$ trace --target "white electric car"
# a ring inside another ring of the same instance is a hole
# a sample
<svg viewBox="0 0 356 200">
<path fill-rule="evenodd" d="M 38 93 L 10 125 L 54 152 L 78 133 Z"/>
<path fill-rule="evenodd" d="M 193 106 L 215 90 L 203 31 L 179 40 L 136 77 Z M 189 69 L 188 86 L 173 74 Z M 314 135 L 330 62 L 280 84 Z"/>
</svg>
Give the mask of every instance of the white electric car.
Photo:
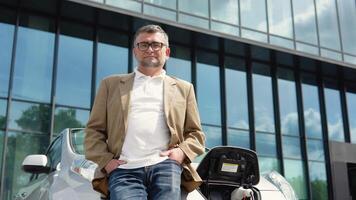
<svg viewBox="0 0 356 200">
<path fill-rule="evenodd" d="M 94 191 L 91 186 L 91 182 L 95 169 L 98 166 L 94 163 L 85 159 L 84 155 L 84 142 L 85 132 L 81 129 L 72 129 L 68 128 L 63 131 L 50 145 L 45 155 L 28 155 L 24 160 L 22 166 L 24 171 L 31 173 L 31 180 L 27 186 L 20 189 L 16 195 L 14 200 L 98 200 L 103 199 L 100 194 Z M 203 180 L 203 184 L 199 189 L 187 194 L 182 193 L 182 199 L 186 200 L 213 199 L 218 199 L 238 200 L 242 199 L 259 200 L 292 200 L 297 199 L 292 188 L 284 178 L 278 172 L 273 172 L 260 176 L 257 157 L 256 153 L 250 150 L 234 147 L 215 147 L 206 153 L 205 157 L 198 163 L 195 163 L 198 171 Z"/>
</svg>

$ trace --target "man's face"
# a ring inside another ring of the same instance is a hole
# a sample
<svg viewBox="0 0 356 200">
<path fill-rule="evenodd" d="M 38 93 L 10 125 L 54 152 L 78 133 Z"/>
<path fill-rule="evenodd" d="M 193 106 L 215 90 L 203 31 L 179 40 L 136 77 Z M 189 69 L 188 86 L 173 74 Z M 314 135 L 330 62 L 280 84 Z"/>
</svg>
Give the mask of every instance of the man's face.
<svg viewBox="0 0 356 200">
<path fill-rule="evenodd" d="M 170 54 L 170 49 L 166 46 L 163 34 L 161 33 L 142 33 L 138 35 L 136 39 L 135 44 L 133 51 L 137 61 L 140 67 L 163 67 Z M 138 43 L 145 44 L 142 46 L 147 46 L 147 44 L 150 44 L 146 50 L 143 50 L 139 49 L 137 45 Z M 161 49 L 160 48 L 156 49 L 157 45 L 153 45 L 154 42 L 163 43 L 163 45 Z"/>
</svg>

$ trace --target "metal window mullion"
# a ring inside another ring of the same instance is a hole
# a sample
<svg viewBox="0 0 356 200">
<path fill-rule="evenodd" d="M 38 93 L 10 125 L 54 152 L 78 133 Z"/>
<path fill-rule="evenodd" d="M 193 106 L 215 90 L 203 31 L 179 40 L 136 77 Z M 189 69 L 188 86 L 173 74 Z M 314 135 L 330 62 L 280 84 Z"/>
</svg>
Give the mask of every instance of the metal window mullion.
<svg viewBox="0 0 356 200">
<path fill-rule="evenodd" d="M 348 125 L 350 125 L 348 113 L 348 107 L 346 93 L 347 95 L 347 89 L 345 86 L 343 73 L 341 72 L 339 72 L 339 77 L 341 77 L 341 79 L 339 82 L 339 90 L 342 113 L 343 123 L 344 132 L 345 142 L 347 143 L 351 143 L 350 126 Z"/>
<path fill-rule="evenodd" d="M 60 27 L 61 19 L 60 14 L 62 5 L 61 7 L 61 5 L 62 1 L 60 1 L 57 7 L 57 13 L 55 25 L 55 40 L 54 53 L 53 66 L 52 79 L 51 98 L 51 112 L 50 137 L 50 141 L 52 141 L 54 134 L 54 128 L 55 114 L 56 94 L 57 75 L 58 67 L 58 61 L 59 45 Z"/>
<path fill-rule="evenodd" d="M 297 49 L 296 44 L 296 39 L 295 26 L 294 11 L 293 0 L 290 0 L 291 10 L 292 23 L 293 35 L 293 41 L 295 51 Z"/>
<path fill-rule="evenodd" d="M 318 52 L 319 56 L 321 56 L 321 45 L 320 38 L 319 29 L 318 16 L 317 7 L 317 3 L 316 1 L 318 0 L 313 0 L 314 4 L 315 20 L 317 35 Z"/>
<path fill-rule="evenodd" d="M 324 88 L 324 82 L 322 76 L 322 71 L 321 67 L 322 67 L 320 62 L 318 62 L 317 82 L 318 88 L 320 111 L 322 127 L 323 139 L 322 138 L 323 143 L 324 155 L 326 169 L 327 179 L 328 197 L 331 198 L 333 197 L 332 186 L 331 163 L 330 162 L 329 142 L 328 131 L 329 131 L 327 125 L 328 124 L 327 120 L 326 109 Z"/>
<path fill-rule="evenodd" d="M 133 56 L 134 40 L 133 42 L 134 38 L 133 37 L 134 33 L 133 29 L 134 23 L 133 24 L 133 19 L 131 16 L 129 23 L 129 27 L 128 42 L 129 40 L 128 47 L 128 65 L 127 72 L 133 72 L 134 67 L 133 64 L 133 59 L 135 59 L 134 54 Z"/>
<path fill-rule="evenodd" d="M 294 58 L 294 65 L 298 68 L 294 71 L 295 75 L 295 83 L 297 99 L 298 120 L 299 122 L 300 141 L 301 147 L 302 159 L 304 162 L 305 176 L 307 184 L 307 193 L 308 199 L 311 199 L 311 193 L 312 189 L 310 180 L 309 169 L 309 162 L 307 152 L 307 140 L 305 131 L 304 110 L 303 102 L 302 85 L 301 77 L 300 62 L 299 58 L 295 57 Z"/>
<path fill-rule="evenodd" d="M 270 44 L 270 34 L 269 25 L 268 10 L 268 0 L 265 0 L 265 4 L 266 18 L 267 33 L 267 43 Z"/>
<path fill-rule="evenodd" d="M 283 150 L 282 152 L 282 142 L 281 125 L 280 120 L 281 120 L 279 107 L 280 109 L 279 95 L 278 86 L 277 75 L 276 56 L 276 52 L 272 50 L 271 57 L 271 71 L 272 85 L 273 103 L 275 122 L 275 130 L 276 148 L 278 159 L 280 159 L 280 167 L 282 175 L 284 175 Z"/>
<path fill-rule="evenodd" d="M 239 37 L 242 37 L 242 34 L 241 25 L 242 27 L 241 22 L 241 5 L 240 7 L 241 3 L 240 5 L 240 0 L 236 0 L 238 1 L 238 21 L 239 25 L 238 23 L 239 29 Z"/>
<path fill-rule="evenodd" d="M 343 61 L 344 61 L 343 46 L 342 38 L 341 33 L 341 25 L 339 13 L 338 4 L 338 0 L 335 0 L 335 4 L 336 14 L 338 26 L 339 39 L 340 45 L 340 50 L 342 53 L 341 52 L 342 60 Z"/>
<path fill-rule="evenodd" d="M 252 69 L 251 50 L 251 46 L 249 45 L 250 46 L 245 46 L 245 50 L 246 60 L 245 58 L 246 66 L 246 80 L 247 90 L 248 106 L 249 120 L 250 140 L 250 147 L 252 150 L 256 150 L 256 139 L 255 126 L 255 122 L 254 115 L 255 117 L 254 109 L 254 105 L 253 88 L 252 73 Z"/>
<path fill-rule="evenodd" d="M 192 83 L 195 87 L 195 94 L 199 93 L 198 92 L 197 83 L 197 50 L 195 40 L 196 42 L 196 35 L 193 31 L 191 39 L 191 72 L 191 77 Z M 197 95 L 196 96 L 197 101 L 199 97 L 198 95 Z"/>
<path fill-rule="evenodd" d="M 209 30 L 211 30 L 211 24 L 212 20 L 211 15 L 211 0 L 208 0 L 208 11 L 209 25 Z"/>
<path fill-rule="evenodd" d="M 99 38 L 98 23 L 98 19 L 99 15 L 98 14 L 98 10 L 95 10 L 95 19 L 94 29 L 92 37 L 93 37 L 93 40 L 92 65 L 91 90 L 91 97 L 90 108 L 93 106 L 96 92 L 96 81 L 97 77 L 98 51 Z"/>
<path fill-rule="evenodd" d="M 5 178 L 6 158 L 7 150 L 8 134 L 9 130 L 9 126 L 8 126 L 10 118 L 9 116 L 11 108 L 12 102 L 12 91 L 14 78 L 14 69 L 16 57 L 16 52 L 18 33 L 21 9 L 19 5 L 17 5 L 16 16 L 15 28 L 14 31 L 12 49 L 12 56 L 10 66 L 10 72 L 9 77 L 10 75 L 8 90 L 7 106 L 6 111 L 5 131 L 4 136 L 3 142 L 2 159 L 1 173 L 0 176 L 1 176 L 0 181 L 0 199 L 4 199 L 5 198 L 4 194 Z"/>
<path fill-rule="evenodd" d="M 221 110 L 221 118 L 222 138 L 222 143 L 223 145 L 227 145 L 228 140 L 227 139 L 227 118 L 226 93 L 226 86 L 225 67 L 225 63 L 224 54 L 225 50 L 224 45 L 224 39 L 220 38 L 219 39 L 219 49 L 220 47 L 219 56 L 219 62 L 220 82 L 220 98 L 221 104 L 220 102 Z"/>
</svg>

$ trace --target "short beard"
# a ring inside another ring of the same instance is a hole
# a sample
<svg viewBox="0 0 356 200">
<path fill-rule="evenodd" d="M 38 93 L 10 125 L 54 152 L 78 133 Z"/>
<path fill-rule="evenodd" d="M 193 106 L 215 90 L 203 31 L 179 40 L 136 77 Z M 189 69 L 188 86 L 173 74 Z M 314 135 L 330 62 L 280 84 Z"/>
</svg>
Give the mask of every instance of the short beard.
<svg viewBox="0 0 356 200">
<path fill-rule="evenodd" d="M 162 64 L 158 59 L 158 62 L 153 62 L 150 60 L 142 60 L 141 65 L 144 67 L 151 67 L 156 68 L 164 65 L 164 63 Z"/>
</svg>

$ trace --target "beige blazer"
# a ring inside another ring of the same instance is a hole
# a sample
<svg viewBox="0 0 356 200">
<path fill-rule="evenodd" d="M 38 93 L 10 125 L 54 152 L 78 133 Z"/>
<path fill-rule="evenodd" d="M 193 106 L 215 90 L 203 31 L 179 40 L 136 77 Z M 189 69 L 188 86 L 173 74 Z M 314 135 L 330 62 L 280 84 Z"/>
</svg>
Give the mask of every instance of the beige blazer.
<svg viewBox="0 0 356 200">
<path fill-rule="evenodd" d="M 85 146 L 85 154 L 86 158 L 98 164 L 92 183 L 94 189 L 108 196 L 108 190 L 107 175 L 104 168 L 109 161 L 113 158 L 119 158 L 125 138 L 127 126 L 128 115 L 130 111 L 130 96 L 134 80 L 134 73 L 129 74 L 109 76 L 102 81 L 98 90 L 86 129 Z M 182 165 L 183 169 L 182 176 L 182 186 L 189 192 L 198 187 L 201 183 L 201 179 L 195 170 L 190 164 L 193 159 L 204 152 L 205 137 L 202 131 L 193 85 L 185 81 L 168 76 L 164 77 L 164 108 L 166 120 L 171 136 L 170 142 L 167 148 L 179 146 L 183 151 L 187 158 Z"/>
</svg>

